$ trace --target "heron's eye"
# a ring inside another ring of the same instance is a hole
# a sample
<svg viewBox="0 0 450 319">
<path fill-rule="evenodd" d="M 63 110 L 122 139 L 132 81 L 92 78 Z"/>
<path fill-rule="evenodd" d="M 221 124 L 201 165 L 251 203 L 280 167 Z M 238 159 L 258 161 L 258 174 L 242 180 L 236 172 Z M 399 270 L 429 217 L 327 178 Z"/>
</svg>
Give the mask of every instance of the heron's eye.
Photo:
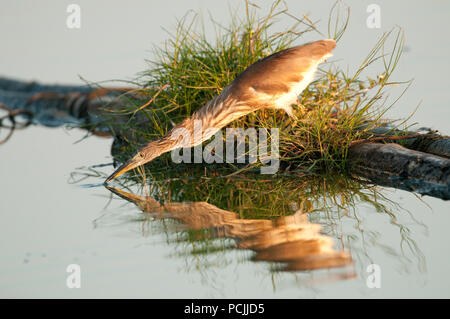
<svg viewBox="0 0 450 319">
<path fill-rule="evenodd" d="M 140 152 L 139 151 L 138 156 L 143 159 L 145 157 L 144 153 Z"/>
</svg>

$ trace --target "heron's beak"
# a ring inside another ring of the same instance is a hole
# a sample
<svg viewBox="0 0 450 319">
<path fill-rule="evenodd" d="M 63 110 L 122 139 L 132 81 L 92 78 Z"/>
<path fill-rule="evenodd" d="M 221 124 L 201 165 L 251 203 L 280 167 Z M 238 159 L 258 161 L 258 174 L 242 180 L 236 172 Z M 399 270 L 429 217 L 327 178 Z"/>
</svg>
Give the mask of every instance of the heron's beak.
<svg viewBox="0 0 450 319">
<path fill-rule="evenodd" d="M 108 177 L 104 182 L 105 184 L 121 175 L 126 172 L 153 160 L 153 159 L 166 152 L 173 148 L 173 143 L 168 143 L 164 141 L 160 140 L 156 140 L 149 143 L 145 146 L 140 149 L 131 159 L 117 168 L 115 172 Z"/>
<path fill-rule="evenodd" d="M 104 186 L 110 191 L 118 196 L 131 202 L 137 202 L 137 201 L 142 199 L 142 196 L 140 196 L 130 193 L 124 191 L 107 185 Z"/>
<path fill-rule="evenodd" d="M 137 160 L 134 158 L 131 159 L 120 166 L 116 169 L 116 171 L 107 178 L 104 183 L 107 183 L 112 180 L 118 177 L 124 173 L 143 164 L 145 164 L 138 160 Z"/>
</svg>

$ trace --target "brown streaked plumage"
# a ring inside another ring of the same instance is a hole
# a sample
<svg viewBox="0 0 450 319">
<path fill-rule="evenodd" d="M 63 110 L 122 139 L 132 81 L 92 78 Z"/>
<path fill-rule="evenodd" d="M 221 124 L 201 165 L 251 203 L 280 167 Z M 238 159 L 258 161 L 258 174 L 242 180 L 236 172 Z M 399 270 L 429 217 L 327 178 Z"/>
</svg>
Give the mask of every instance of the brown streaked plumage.
<svg viewBox="0 0 450 319">
<path fill-rule="evenodd" d="M 294 116 L 291 105 L 295 103 L 299 95 L 313 79 L 317 66 L 332 55 L 331 51 L 335 48 L 336 44 L 334 40 L 326 39 L 287 49 L 273 54 L 256 62 L 249 67 L 227 86 L 223 90 L 218 96 L 212 99 L 190 117 L 178 124 L 161 139 L 150 142 L 142 148 L 127 162 L 122 165 L 110 176 L 104 181 L 107 182 L 134 168 L 144 164 L 165 153 L 180 147 L 191 147 L 197 145 L 210 138 L 216 132 L 231 122 L 254 111 L 265 108 L 282 109 L 291 116 Z M 190 142 L 172 138 L 173 134 L 178 129 L 186 129 L 192 136 Z M 195 132 L 196 128 L 194 124 L 196 120 L 202 121 L 201 132 Z"/>
</svg>

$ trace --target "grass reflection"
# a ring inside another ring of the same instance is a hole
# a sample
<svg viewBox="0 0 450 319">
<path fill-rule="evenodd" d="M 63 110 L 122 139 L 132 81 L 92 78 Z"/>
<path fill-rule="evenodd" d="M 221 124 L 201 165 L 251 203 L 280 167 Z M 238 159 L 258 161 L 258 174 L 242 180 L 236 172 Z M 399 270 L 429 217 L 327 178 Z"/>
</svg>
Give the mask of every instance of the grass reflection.
<svg viewBox="0 0 450 319">
<path fill-rule="evenodd" d="M 264 261 L 270 263 L 268 268 L 274 278 L 282 272 L 308 273 L 322 269 L 336 269 L 326 275 L 330 280 L 354 278 L 358 272 L 364 274 L 366 265 L 377 262 L 370 255 L 374 248 L 379 249 L 406 270 L 416 264 L 420 271 L 425 271 L 425 260 L 414 238 L 415 232 L 410 228 L 425 227 L 409 212 L 404 210 L 386 196 L 387 190 L 350 176 L 330 173 L 326 177 L 301 173 L 268 177 L 258 174 L 223 176 L 211 170 L 205 173 L 204 168 L 192 164 L 184 173 L 167 171 L 163 179 L 152 175 L 151 182 L 131 178 L 121 179 L 118 188 L 106 187 L 114 194 L 137 206 L 143 214 L 136 218 L 135 211 L 125 223 L 138 223 L 140 235 L 156 234 L 163 235 L 170 247 L 172 256 L 186 259 L 186 271 L 199 271 L 206 279 L 213 272 L 237 261 L 230 258 L 230 252 L 243 252 L 233 256 L 241 263 Z M 389 222 L 382 230 L 371 225 L 370 218 L 382 218 Z M 111 219 L 118 218 L 107 213 L 95 223 L 100 226 L 106 226 Z M 401 241 L 386 242 L 383 235 L 393 231 Z M 102 178 L 102 174 L 94 174 L 91 168 L 85 171 L 91 177 Z"/>
</svg>

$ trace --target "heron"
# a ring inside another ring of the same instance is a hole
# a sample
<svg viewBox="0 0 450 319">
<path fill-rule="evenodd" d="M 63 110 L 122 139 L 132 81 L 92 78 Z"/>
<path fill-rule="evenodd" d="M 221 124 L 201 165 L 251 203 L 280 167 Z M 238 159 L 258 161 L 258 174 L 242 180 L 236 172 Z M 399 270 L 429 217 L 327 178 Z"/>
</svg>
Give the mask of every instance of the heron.
<svg viewBox="0 0 450 319">
<path fill-rule="evenodd" d="M 292 105 L 296 103 L 299 96 L 302 92 L 314 79 L 314 75 L 317 70 L 318 65 L 332 55 L 332 51 L 337 43 L 331 39 L 324 39 L 279 51 L 259 60 L 248 67 L 223 89 L 220 94 L 209 101 L 189 117 L 173 127 L 168 133 L 161 138 L 150 142 L 138 150 L 132 158 L 117 168 L 105 181 L 105 184 L 128 171 L 151 161 L 162 154 L 181 147 L 194 147 L 209 139 L 218 131 L 233 121 L 252 112 L 263 109 L 280 109 L 284 111 L 291 117 L 295 118 Z M 174 138 L 174 132 L 181 129 L 186 130 L 192 138 L 188 139 Z M 201 120 L 202 126 L 195 128 L 194 123 Z M 194 131 L 196 129 L 201 132 Z"/>
</svg>

